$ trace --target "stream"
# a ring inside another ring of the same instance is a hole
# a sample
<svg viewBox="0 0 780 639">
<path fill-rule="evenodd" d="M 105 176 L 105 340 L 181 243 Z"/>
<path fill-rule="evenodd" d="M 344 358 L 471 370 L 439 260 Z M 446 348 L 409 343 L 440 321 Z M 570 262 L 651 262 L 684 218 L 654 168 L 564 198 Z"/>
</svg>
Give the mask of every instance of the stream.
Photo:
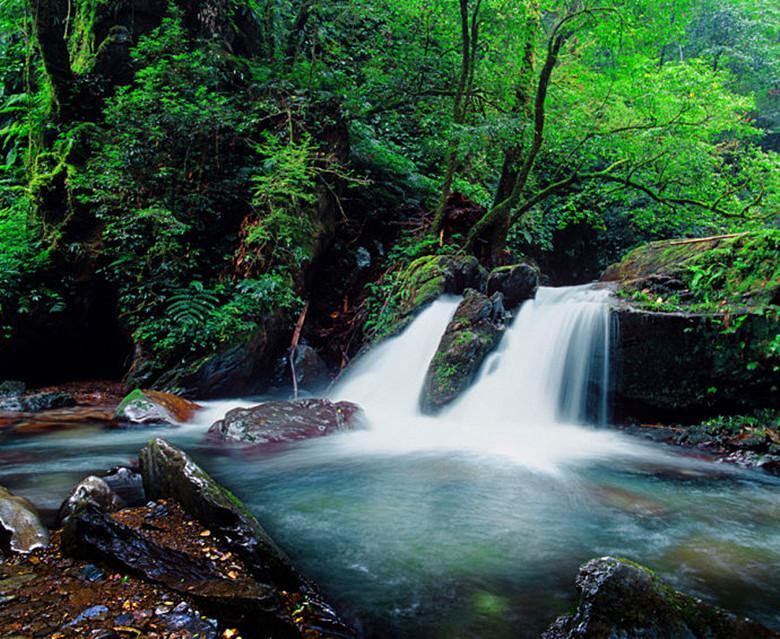
<svg viewBox="0 0 780 639">
<path fill-rule="evenodd" d="M 206 446 L 205 430 L 231 407 L 253 405 L 253 400 L 210 401 L 195 422 L 172 428 L 105 429 L 94 425 L 39 436 L 14 438 L 0 445 L 0 483 L 25 496 L 50 518 L 73 485 L 86 475 L 129 462 L 149 438 L 160 435 L 184 449 L 243 500 L 303 573 L 318 581 L 331 602 L 368 637 L 537 637 L 555 618 L 576 605 L 575 577 L 580 563 L 606 554 L 630 558 L 650 567 L 676 587 L 780 631 L 780 479 L 698 459 L 665 446 L 642 441 L 609 428 L 609 349 L 611 326 L 606 292 L 587 287 L 541 288 L 536 299 L 525 303 L 468 392 L 436 418 L 420 414 L 417 407 L 425 371 L 459 299 L 444 297 L 427 308 L 402 334 L 381 344 L 355 363 L 331 392 L 331 398 L 354 401 L 365 409 L 367 429 L 315 439 L 271 453 L 225 452 Z"/>
</svg>

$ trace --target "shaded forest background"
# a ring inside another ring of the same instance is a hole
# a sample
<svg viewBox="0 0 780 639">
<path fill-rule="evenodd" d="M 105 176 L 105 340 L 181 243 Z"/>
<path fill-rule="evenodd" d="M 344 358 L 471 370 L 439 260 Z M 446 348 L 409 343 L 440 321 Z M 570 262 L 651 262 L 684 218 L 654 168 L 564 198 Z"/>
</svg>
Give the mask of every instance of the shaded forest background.
<svg viewBox="0 0 780 639">
<path fill-rule="evenodd" d="M 386 294 L 412 259 L 435 253 L 473 253 L 488 266 L 535 260 L 554 285 L 589 281 L 634 246 L 655 239 L 760 230 L 777 250 L 780 203 L 780 8 L 761 0 L 403 0 L 299 1 L 271 0 L 4 0 L 0 8 L 0 372 L 36 384 L 83 378 L 126 376 L 132 384 L 178 389 L 194 384 L 201 395 L 234 393 L 272 378 L 299 322 L 305 343 L 313 344 L 334 370 L 346 364 L 391 312 Z"/>
</svg>

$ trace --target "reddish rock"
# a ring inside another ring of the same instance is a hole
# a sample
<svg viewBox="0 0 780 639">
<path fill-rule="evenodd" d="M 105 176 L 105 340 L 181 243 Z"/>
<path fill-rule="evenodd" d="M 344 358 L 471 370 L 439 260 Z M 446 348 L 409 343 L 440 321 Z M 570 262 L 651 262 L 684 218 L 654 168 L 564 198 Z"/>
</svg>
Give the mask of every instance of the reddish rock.
<svg viewBox="0 0 780 639">
<path fill-rule="evenodd" d="M 319 437 L 336 432 L 354 429 L 359 423 L 360 407 L 347 401 L 334 403 L 324 399 L 304 399 L 288 401 L 269 401 L 254 407 L 233 409 L 226 414 L 225 418 L 214 423 L 208 431 L 214 439 L 260 446 Z"/>
</svg>

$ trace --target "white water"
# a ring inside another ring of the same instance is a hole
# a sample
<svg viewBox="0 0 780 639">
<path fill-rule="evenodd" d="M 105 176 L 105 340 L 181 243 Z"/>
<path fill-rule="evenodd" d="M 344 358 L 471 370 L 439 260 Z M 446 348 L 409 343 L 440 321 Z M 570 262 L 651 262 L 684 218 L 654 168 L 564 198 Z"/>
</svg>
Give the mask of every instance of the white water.
<svg viewBox="0 0 780 639">
<path fill-rule="evenodd" d="M 603 293 L 586 288 L 541 289 L 535 300 L 525 304 L 468 393 L 437 418 L 420 415 L 417 407 L 424 374 L 459 299 L 441 299 L 423 312 L 403 334 L 380 345 L 350 368 L 331 396 L 354 401 L 364 407 L 371 429 L 312 439 L 266 456 L 217 454 L 202 446 L 206 428 L 231 408 L 255 402 L 209 402 L 196 423 L 177 428 L 105 430 L 92 424 L 35 438 L 16 437 L 0 446 L 0 482 L 53 514 L 72 486 L 84 476 L 133 459 L 148 438 L 161 435 L 192 453 L 215 477 L 236 492 L 303 572 L 318 581 L 342 611 L 360 621 L 369 637 L 530 639 L 538 636 L 554 617 L 577 604 L 573 581 L 578 565 L 595 556 L 614 554 L 643 562 L 681 589 L 779 628 L 776 575 L 780 574 L 780 480 L 678 456 L 594 424 L 606 416 L 608 316 Z"/>
<path fill-rule="evenodd" d="M 399 336 L 387 341 L 361 359 L 333 391 L 332 399 L 354 401 L 365 410 L 371 430 L 340 439 L 340 444 L 352 452 L 399 453 L 422 451 L 451 451 L 507 457 L 537 471 L 557 472 L 565 463 L 616 456 L 653 455 L 647 448 L 614 432 L 582 427 L 590 413 L 597 424 L 605 422 L 607 415 L 609 320 L 606 291 L 585 287 L 541 288 L 535 300 L 527 301 L 503 337 L 497 351 L 488 357 L 473 386 L 441 415 L 434 417 L 422 415 L 417 407 L 425 373 L 443 332 L 458 304 L 458 298 L 443 298 L 429 307 Z"/>
</svg>

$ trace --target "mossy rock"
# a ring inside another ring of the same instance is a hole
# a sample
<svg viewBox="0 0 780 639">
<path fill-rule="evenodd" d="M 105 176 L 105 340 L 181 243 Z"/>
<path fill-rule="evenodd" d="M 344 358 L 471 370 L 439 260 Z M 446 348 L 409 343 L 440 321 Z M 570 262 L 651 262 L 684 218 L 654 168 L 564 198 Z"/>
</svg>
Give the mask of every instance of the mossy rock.
<svg viewBox="0 0 780 639">
<path fill-rule="evenodd" d="M 499 342 L 504 329 L 504 310 L 501 292 L 489 297 L 472 289 L 467 289 L 461 302 L 448 326 L 428 367 L 420 399 L 420 407 L 424 413 L 435 414 L 459 397 L 471 384 L 488 354 L 493 351 Z"/>
<path fill-rule="evenodd" d="M 610 639 L 618 637 L 640 637 L 647 639 L 759 639 L 778 637 L 776 633 L 753 621 L 738 616 L 677 591 L 646 568 L 626 559 L 605 557 L 589 561 L 580 567 L 576 583 L 581 598 L 576 612 L 560 617 L 542 634 L 542 639 Z"/>
<path fill-rule="evenodd" d="M 675 420 L 733 411 L 778 407 L 780 385 L 776 374 L 780 367 L 780 357 L 774 347 L 778 332 L 778 320 L 772 316 L 756 313 L 747 314 L 735 325 L 725 329 L 724 315 L 711 314 L 652 312 L 621 305 L 613 311 L 617 328 L 614 347 L 616 408 L 619 415 L 647 420 L 669 418 Z"/>
<path fill-rule="evenodd" d="M 602 276 L 602 281 L 616 282 L 625 296 L 647 293 L 650 301 L 669 298 L 683 307 L 689 305 L 711 306 L 713 311 L 725 303 L 754 308 L 780 304 L 780 230 L 765 230 L 693 241 L 685 240 L 671 240 L 655 242 L 640 246 L 629 253 L 620 262 L 609 267 Z"/>
<path fill-rule="evenodd" d="M 637 248 L 605 272 L 602 280 L 614 282 L 621 300 L 616 306 L 616 396 L 619 414 L 644 419 L 700 417 L 715 412 L 777 407 L 780 387 L 776 378 L 780 365 L 780 308 L 777 304 L 780 293 L 780 231 L 771 230 L 695 240 L 674 240 L 651 243 Z"/>
<path fill-rule="evenodd" d="M 484 293 L 487 289 L 488 273 L 474 256 L 466 255 L 431 255 L 421 257 L 410 263 L 399 276 L 393 289 L 388 295 L 387 316 L 380 318 L 372 338 L 373 342 L 398 334 L 427 306 L 443 294 L 460 295 L 468 288 Z"/>
<path fill-rule="evenodd" d="M 538 289 L 540 281 L 539 269 L 529 264 L 522 263 L 498 267 L 489 273 L 487 293 L 491 295 L 496 292 L 502 293 L 506 309 L 511 310 L 515 308 L 525 301 L 534 297 Z"/>
<path fill-rule="evenodd" d="M 159 438 L 151 441 L 141 452 L 139 457 L 145 492 L 149 499 L 172 499 L 179 503 L 185 511 L 223 539 L 231 551 L 241 559 L 262 591 L 268 593 L 262 610 L 257 611 L 258 628 L 266 622 L 282 621 L 285 626 L 284 633 L 278 636 L 327 636 L 343 638 L 356 636 L 354 631 L 339 619 L 333 608 L 324 601 L 316 586 L 297 572 L 287 556 L 274 542 L 257 520 L 235 495 L 218 483 L 183 451 Z M 297 602 L 295 610 L 290 610 L 289 601 Z"/>
</svg>

